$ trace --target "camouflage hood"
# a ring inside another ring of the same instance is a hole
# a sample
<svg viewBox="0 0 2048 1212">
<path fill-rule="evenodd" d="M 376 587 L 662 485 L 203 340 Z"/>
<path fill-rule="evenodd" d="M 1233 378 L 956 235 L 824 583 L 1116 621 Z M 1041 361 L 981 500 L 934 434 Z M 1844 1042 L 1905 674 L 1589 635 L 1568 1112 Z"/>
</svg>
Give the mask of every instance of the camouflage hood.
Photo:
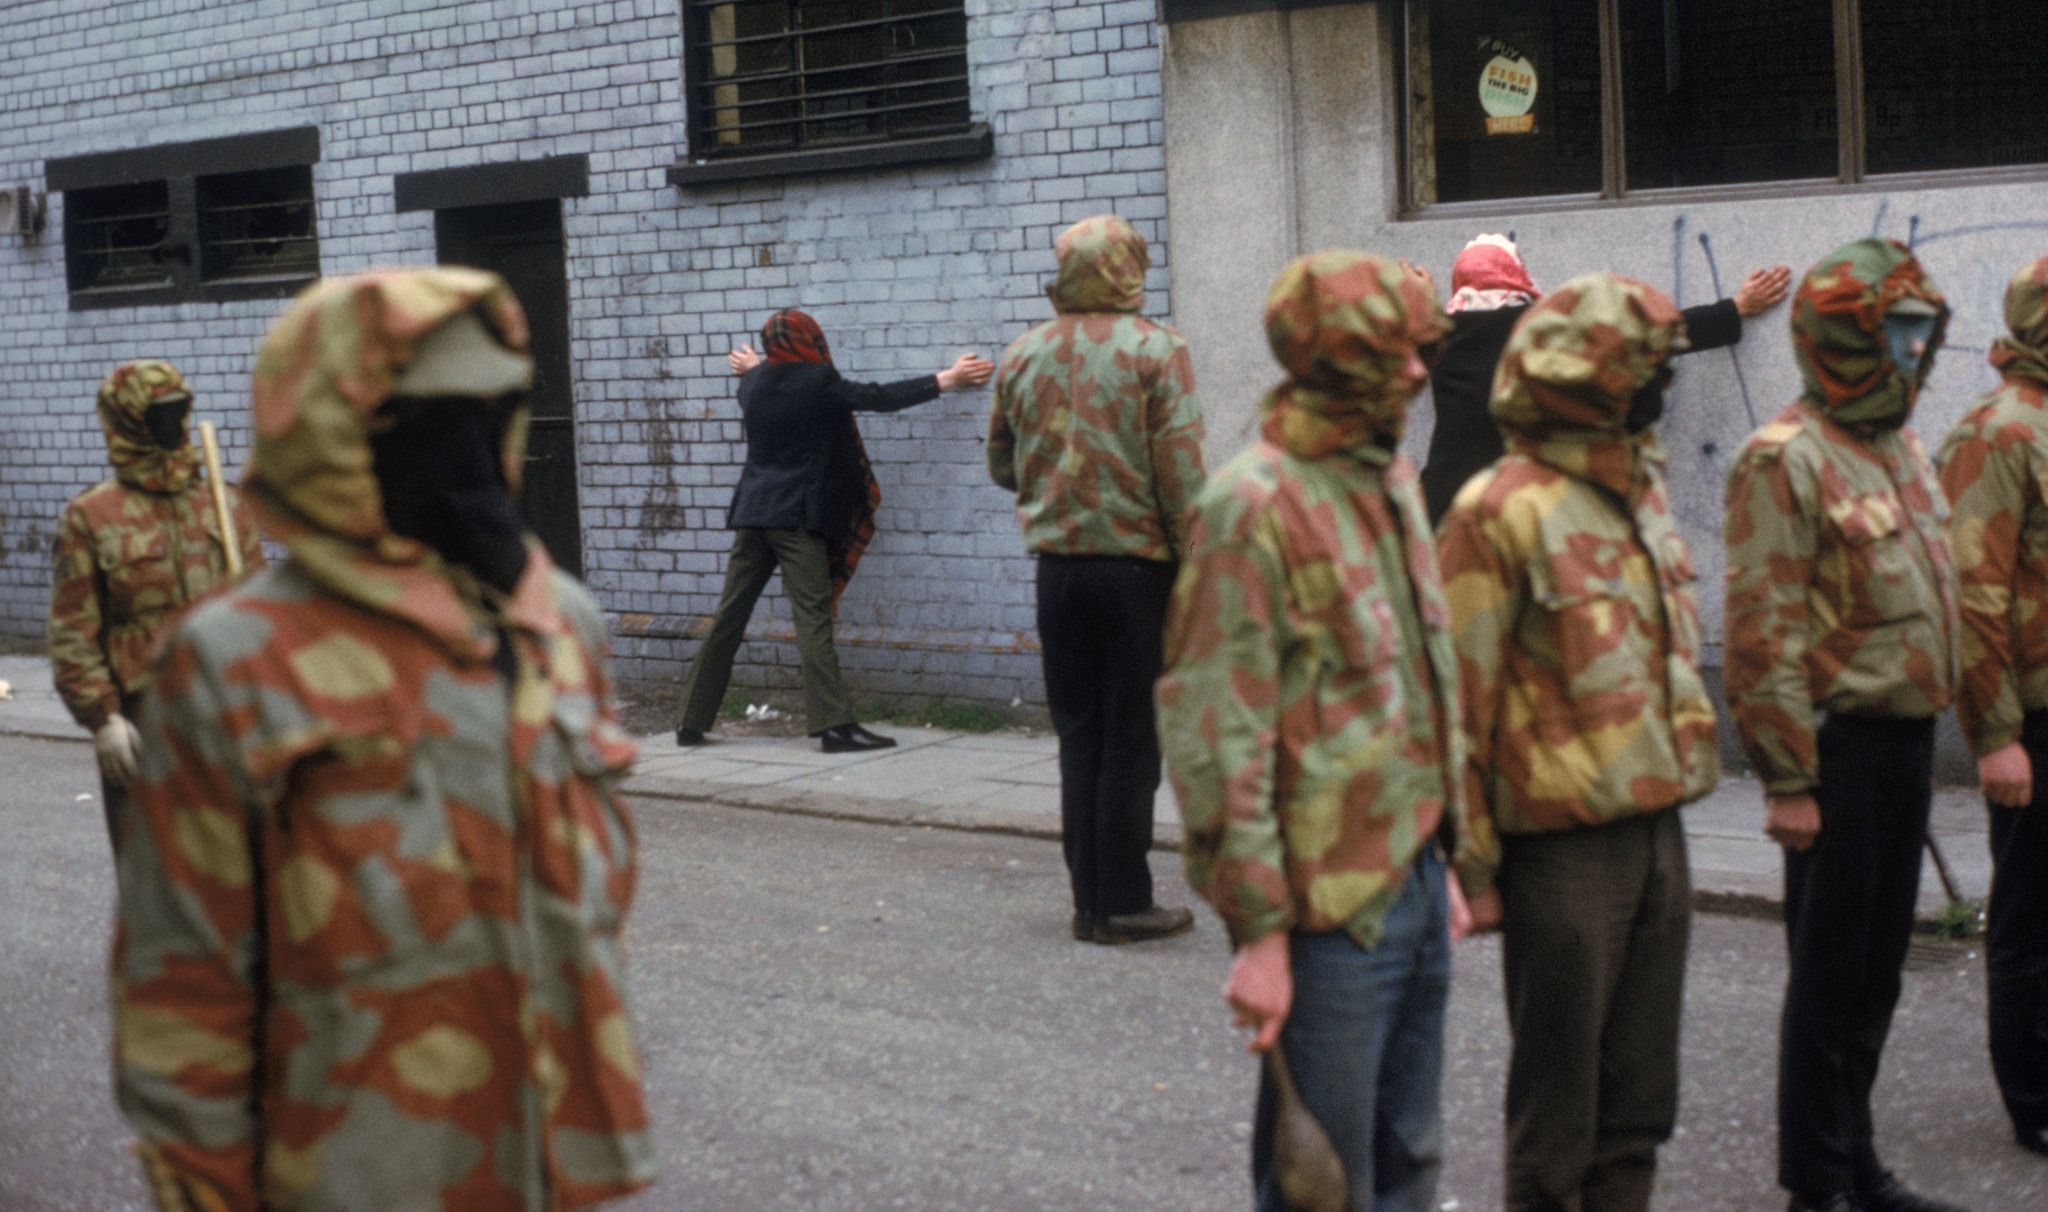
<svg viewBox="0 0 2048 1212">
<path fill-rule="evenodd" d="M 1823 258 L 1807 274 L 1795 296 L 1791 313 L 1791 327 L 1807 405 L 1854 431 L 1866 433 L 1903 426 L 1931 369 L 1950 314 L 1946 301 L 1909 249 L 1897 242 L 1873 237 L 1852 242 Z M 1894 363 L 1885 340 L 1883 317 L 1902 303 L 1931 310 L 1938 318 L 1918 375 L 1909 380 Z"/>
<path fill-rule="evenodd" d="M 523 352 L 529 343 L 526 319 L 514 295 L 499 276 L 470 268 L 385 271 L 322 280 L 302 293 L 272 327 L 259 350 L 254 372 L 255 445 L 246 479 L 252 503 L 263 525 L 327 589 L 380 612 L 404 615 L 454 643 L 474 640 L 475 625 L 448 591 L 460 573 L 423 543 L 392 533 L 385 519 L 369 441 L 373 414 L 389 398 L 397 378 L 411 363 L 420 340 L 461 312 L 476 310 L 506 347 Z M 506 480 L 517 490 L 527 431 L 522 416 L 508 428 L 502 456 Z"/>
<path fill-rule="evenodd" d="M 1112 214 L 1086 218 L 1063 231 L 1056 241 L 1057 277 L 1046 293 L 1058 312 L 1138 312 L 1143 304 L 1145 274 L 1149 266 L 1149 252 L 1145 241 L 1126 220 Z"/>
<path fill-rule="evenodd" d="M 145 421 L 145 411 L 152 403 L 192 398 L 179 370 L 167 361 L 145 360 L 123 364 L 110 373 L 98 389 L 96 411 L 117 480 L 130 488 L 162 494 L 182 493 L 194 480 L 201 458 L 188 439 L 175 449 L 167 450 L 156 444 Z"/>
<path fill-rule="evenodd" d="M 1635 395 L 1659 375 L 1671 356 L 1690 347 L 1682 316 L 1672 300 L 1646 283 L 1606 273 L 1593 273 L 1574 278 L 1531 308 L 1516 325 L 1505 349 L 1494 382 L 1489 408 L 1512 448 L 1569 474 L 1609 487 L 1626 497 L 1636 482 L 1637 465 L 1644 452 L 1657 452 L 1651 432 L 1630 433 L 1627 422 Z"/>
<path fill-rule="evenodd" d="M 1326 250 L 1297 259 L 1282 271 L 1269 293 L 1264 318 L 1269 347 L 1290 378 L 1267 393 L 1262 408 L 1265 437 L 1301 457 L 1318 458 L 1341 450 L 1377 462 L 1387 461 L 1404 431 L 1408 404 L 1427 380 L 1418 350 L 1441 341 L 1450 327 L 1430 282 L 1383 257 L 1349 250 Z"/>
<path fill-rule="evenodd" d="M 2043 257 L 2022 269 L 2009 281 L 2004 304 L 2008 334 L 1994 341 L 1989 357 L 1990 364 L 2008 379 L 2017 377 L 2048 388 L 2048 257 Z"/>
</svg>

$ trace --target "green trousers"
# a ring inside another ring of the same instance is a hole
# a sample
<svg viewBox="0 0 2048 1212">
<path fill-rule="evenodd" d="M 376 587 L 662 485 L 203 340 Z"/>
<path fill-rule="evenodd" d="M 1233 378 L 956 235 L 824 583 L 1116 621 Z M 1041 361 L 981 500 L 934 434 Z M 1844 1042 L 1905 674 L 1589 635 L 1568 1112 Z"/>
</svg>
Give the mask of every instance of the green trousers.
<svg viewBox="0 0 2048 1212">
<path fill-rule="evenodd" d="M 802 690 L 808 731 L 813 734 L 854 721 L 854 712 L 842 685 L 834 647 L 830 580 L 824 539 L 801 530 L 743 528 L 736 532 L 721 599 L 683 687 L 680 726 L 702 732 L 711 730 L 729 685 L 732 665 L 757 600 L 778 566 L 782 574 L 784 593 L 791 607 L 799 652 Z"/>
</svg>

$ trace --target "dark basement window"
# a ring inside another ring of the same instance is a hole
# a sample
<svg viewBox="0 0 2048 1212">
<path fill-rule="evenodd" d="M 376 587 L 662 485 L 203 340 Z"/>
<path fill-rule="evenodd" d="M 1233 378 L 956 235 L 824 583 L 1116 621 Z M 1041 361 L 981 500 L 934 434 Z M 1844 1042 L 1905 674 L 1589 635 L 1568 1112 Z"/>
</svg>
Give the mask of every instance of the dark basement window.
<svg viewBox="0 0 2048 1212">
<path fill-rule="evenodd" d="M 187 302 L 289 297 L 320 275 L 312 164 L 319 160 L 318 130 L 311 127 L 57 159 L 45 162 L 47 188 L 64 193 L 64 236 L 70 305 L 74 310 Z"/>
<path fill-rule="evenodd" d="M 986 126 L 973 122 L 968 61 L 968 22 L 962 0 L 686 0 L 683 8 L 690 158 L 670 171 L 672 182 L 686 184 L 936 160 L 982 158 L 991 153 L 992 139 Z"/>
</svg>

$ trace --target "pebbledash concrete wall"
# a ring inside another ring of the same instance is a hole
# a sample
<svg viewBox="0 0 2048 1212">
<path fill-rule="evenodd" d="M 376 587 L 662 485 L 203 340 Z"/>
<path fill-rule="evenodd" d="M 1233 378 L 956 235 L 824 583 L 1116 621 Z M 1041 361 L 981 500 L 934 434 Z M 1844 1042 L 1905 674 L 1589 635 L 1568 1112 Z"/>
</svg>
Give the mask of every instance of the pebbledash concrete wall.
<svg viewBox="0 0 2048 1212">
<path fill-rule="evenodd" d="M 2003 327 L 2001 297 L 2011 274 L 2048 250 L 2038 168 L 1998 183 L 1946 184 L 1938 178 L 1792 191 L 1699 190 L 1591 204 L 1537 200 L 1435 207 L 1419 218 L 1401 215 L 1395 41 L 1400 5 L 1332 0 L 1182 0 L 1181 9 L 1223 13 L 1166 26 L 1163 61 L 1170 220 L 1182 254 L 1175 275 L 1175 319 L 1190 344 L 1208 415 L 1212 457 L 1238 448 L 1252 437 L 1258 398 L 1278 377 L 1259 326 L 1263 300 L 1274 275 L 1295 255 L 1330 246 L 1356 247 L 1408 259 L 1432 270 L 1444 290 L 1456 252 L 1477 232 L 1514 232 L 1538 285 L 1554 286 L 1579 273 L 1603 268 L 1647 280 L 1689 307 L 1731 294 L 1747 268 L 1787 262 L 1796 275 L 1843 242 L 1874 234 L 1910 242 L 1956 312 L 1944 348 L 1912 423 L 1932 454 L 1964 409 L 1997 382 L 1984 357 Z M 1800 391 L 1784 305 L 1749 323 L 1738 346 L 1679 359 L 1661 430 L 1677 514 L 1694 556 L 1710 667 L 1720 664 L 1723 487 L 1730 460 L 1749 432 L 1790 403 Z M 1959 780 L 1974 776 L 1952 722 L 1944 724 L 1942 772 Z M 1406 449 L 1420 463 L 1434 420 L 1426 395 L 1412 411 Z"/>
<path fill-rule="evenodd" d="M 586 580 L 611 615 L 625 674 L 677 678 L 718 595 L 729 541 L 723 514 L 745 450 L 723 354 L 779 306 L 803 306 L 822 321 L 840 368 L 854 378 L 890 379 L 935 371 L 965 348 L 994 356 L 1027 326 L 1047 317 L 1052 238 L 1064 224 L 1102 210 L 1123 213 L 1154 243 L 1148 312 L 1165 317 L 1168 295 L 1159 57 L 1155 0 L 968 0 L 973 116 L 994 131 L 990 160 L 679 189 L 664 176 L 686 151 L 679 0 L 16 0 L 0 50 L 10 109 L 0 133 L 0 186 L 43 186 L 45 159 L 307 125 L 319 127 L 322 156 L 314 168 L 321 267 L 326 274 L 434 260 L 433 212 L 397 213 L 393 174 L 586 154 L 589 196 L 564 199 Z M 1007 496 L 987 483 L 981 444 L 989 398 L 979 390 L 862 423 L 885 495 L 878 537 L 842 605 L 839 654 L 855 696 L 951 697 L 1041 703 L 1031 576 Z M 38 244 L 0 237 L 0 616 L 0 635 L 35 637 L 45 625 L 51 529 L 65 499 L 107 474 L 92 405 L 96 383 L 119 360 L 166 357 L 187 372 L 202 415 L 220 422 L 232 475 L 247 450 L 247 373 L 255 346 L 282 301 L 67 310 L 61 195 L 49 197 L 49 231 Z M 759 609 L 735 681 L 740 688 L 795 684 L 795 655 L 785 606 L 774 589 Z"/>
</svg>

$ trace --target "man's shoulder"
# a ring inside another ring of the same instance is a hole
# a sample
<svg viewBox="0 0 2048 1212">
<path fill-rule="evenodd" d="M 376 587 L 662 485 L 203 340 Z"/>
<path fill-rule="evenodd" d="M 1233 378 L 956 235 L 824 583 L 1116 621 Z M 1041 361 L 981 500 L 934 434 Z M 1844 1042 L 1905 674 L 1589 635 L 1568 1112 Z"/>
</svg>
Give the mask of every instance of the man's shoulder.
<svg viewBox="0 0 2048 1212">
<path fill-rule="evenodd" d="M 1824 439 L 1816 417 L 1803 403 L 1796 401 L 1748 435 L 1736 456 L 1731 470 L 1753 469 L 1811 457 L 1819 453 L 1819 445 Z"/>
<path fill-rule="evenodd" d="M 120 522 L 122 514 L 134 492 L 113 478 L 108 478 L 78 493 L 69 500 L 64 511 L 65 518 L 74 518 L 96 526 Z"/>
</svg>

